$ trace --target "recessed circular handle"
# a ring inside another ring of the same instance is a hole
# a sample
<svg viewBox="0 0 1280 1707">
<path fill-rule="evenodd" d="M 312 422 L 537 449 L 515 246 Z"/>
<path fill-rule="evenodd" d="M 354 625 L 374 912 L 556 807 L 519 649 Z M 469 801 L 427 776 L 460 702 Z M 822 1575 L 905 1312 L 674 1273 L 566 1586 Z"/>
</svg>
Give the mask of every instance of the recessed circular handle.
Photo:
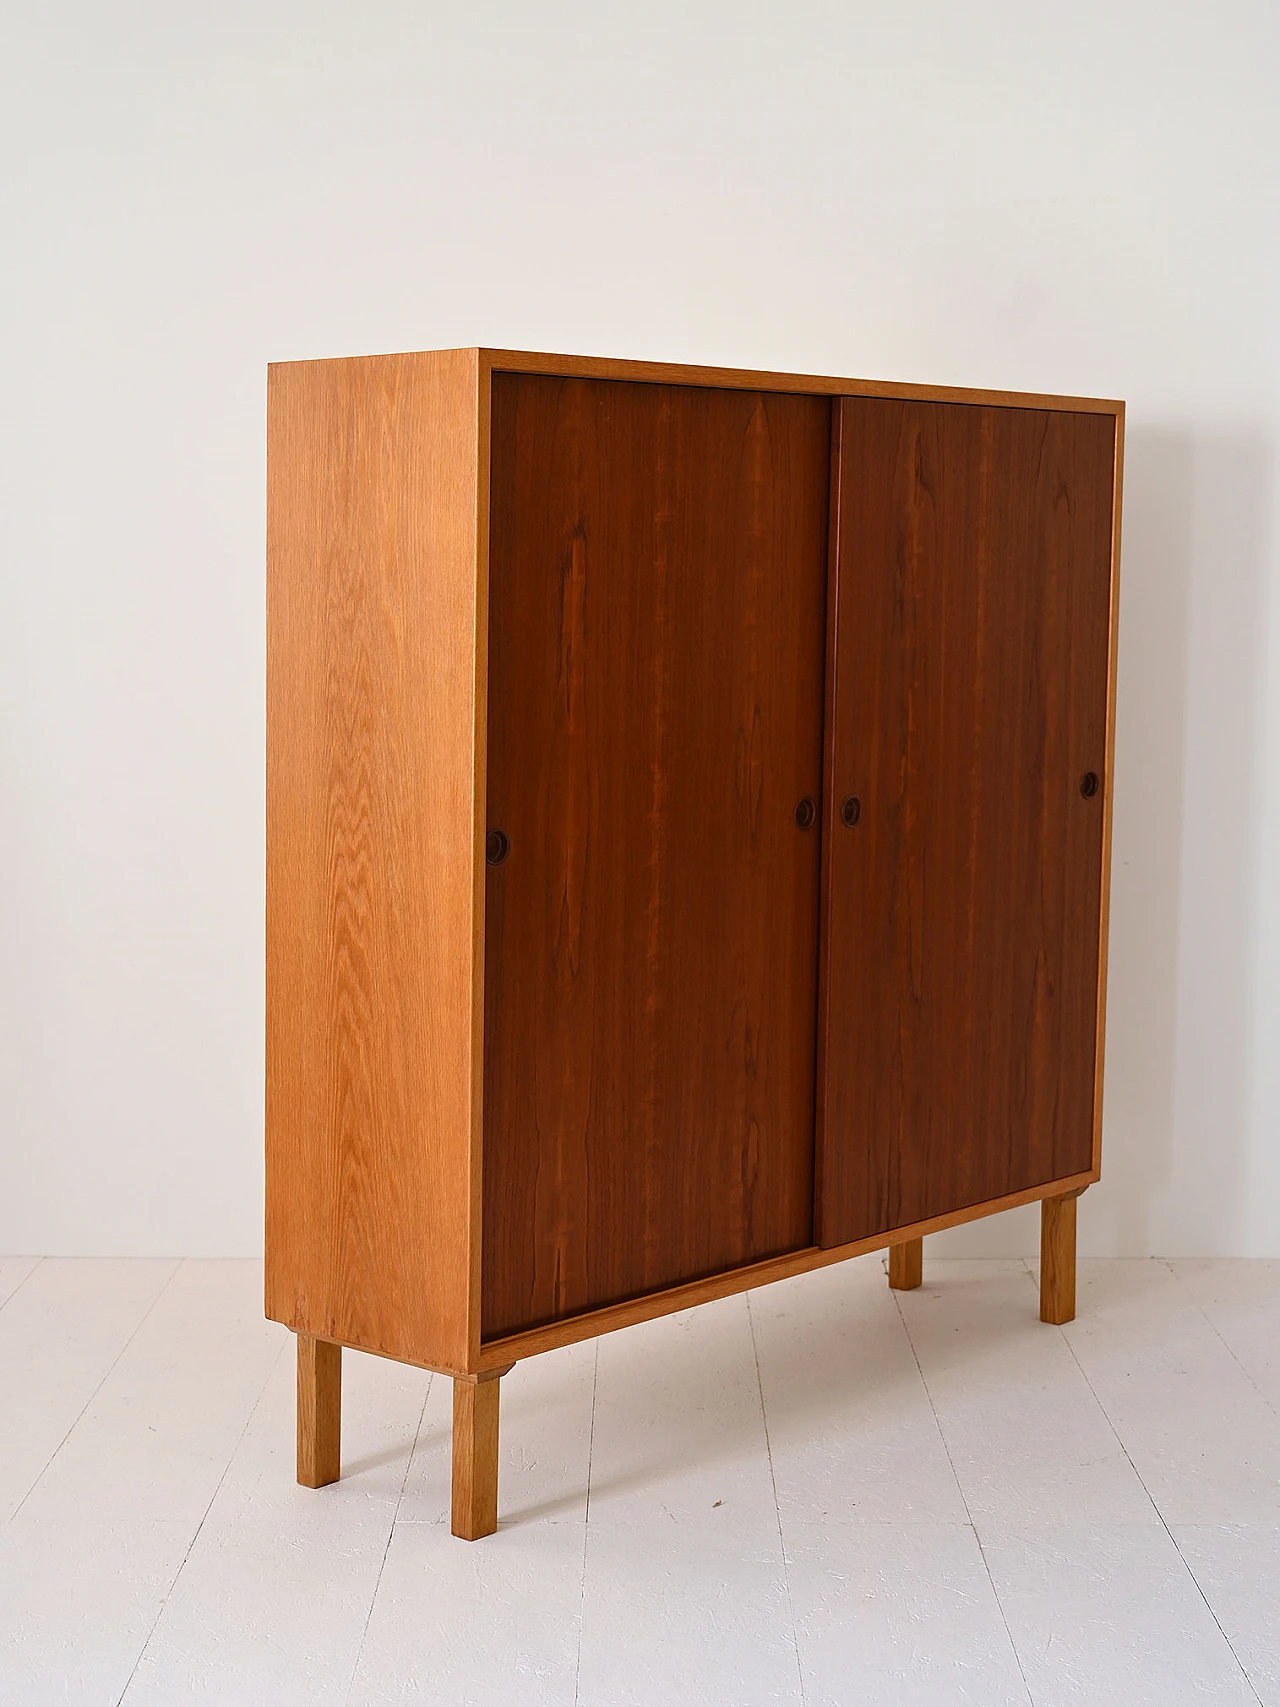
<svg viewBox="0 0 1280 1707">
<path fill-rule="evenodd" d="M 1080 781 L 1080 791 L 1083 798 L 1090 799 L 1097 794 L 1099 786 L 1098 774 L 1090 770 L 1083 775 Z"/>
<path fill-rule="evenodd" d="M 504 862 L 510 850 L 509 836 L 501 829 L 489 830 L 486 839 L 486 861 L 491 866 L 497 866 Z"/>
<path fill-rule="evenodd" d="M 843 803 L 841 809 L 841 820 L 848 827 L 853 827 L 859 822 L 861 812 L 860 799 L 856 796 L 850 795 Z"/>
<path fill-rule="evenodd" d="M 800 830 L 807 830 L 811 828 L 815 820 L 816 810 L 813 799 L 805 797 L 798 804 L 795 810 L 795 821 Z"/>
</svg>

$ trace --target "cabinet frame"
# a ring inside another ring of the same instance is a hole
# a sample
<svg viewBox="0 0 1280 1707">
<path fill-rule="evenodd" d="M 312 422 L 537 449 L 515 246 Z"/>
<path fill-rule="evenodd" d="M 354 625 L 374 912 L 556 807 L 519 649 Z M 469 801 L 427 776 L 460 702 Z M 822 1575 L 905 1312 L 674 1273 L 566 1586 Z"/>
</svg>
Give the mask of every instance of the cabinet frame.
<svg viewBox="0 0 1280 1707">
<path fill-rule="evenodd" d="M 403 942 L 383 942 L 379 999 L 386 987 L 409 1007 L 424 978 L 414 948 L 439 933 L 447 963 L 429 974 L 439 1015 L 407 1018 L 361 1068 L 379 1091 L 395 1078 L 402 1123 L 364 1153 L 341 1134 L 312 1140 L 299 1075 L 271 1011 L 328 870 L 304 870 L 299 848 L 315 837 L 323 777 L 293 775 L 291 758 L 268 764 L 267 1315 L 306 1335 L 461 1377 L 504 1370 L 519 1359 L 1041 1199 L 1067 1197 L 1099 1179 L 1114 757 L 1123 402 L 478 348 L 273 365 L 268 373 L 268 725 L 304 727 L 307 693 L 326 691 L 319 668 L 305 680 L 297 661 L 308 648 L 334 668 L 366 673 L 355 744 L 376 740 L 389 697 L 412 695 L 397 669 L 443 686 L 370 810 L 392 813 L 407 788 L 418 805 L 430 805 L 432 845 L 445 851 L 438 873 L 416 880 Z M 491 376 L 496 372 L 841 396 L 1057 410 L 1113 417 L 1115 440 L 1092 1159 L 1089 1170 L 830 1249 L 814 1246 L 489 1341 L 480 1332 Z M 409 541 L 390 594 L 381 584 L 348 586 L 345 596 L 369 603 L 367 656 L 335 664 L 334 597 L 307 576 L 319 551 L 342 553 L 326 510 L 334 446 L 353 446 L 343 501 L 351 513 L 350 540 L 371 517 L 388 532 L 388 562 Z M 416 570 L 434 552 L 442 580 L 431 608 L 403 614 L 420 591 Z M 353 800 L 363 787 L 368 752 L 330 756 Z M 336 1153 L 327 1171 L 313 1163 L 310 1183 L 298 1183 L 299 1158 L 326 1143 Z M 297 976 L 317 1021 L 329 995 Z M 407 1155 L 415 1173 L 398 1202 L 393 1178 Z M 372 1273 L 374 1245 L 394 1263 L 391 1280 Z M 422 471 L 429 464 L 429 515 L 418 517 Z M 424 1110 L 413 1100 L 429 1086 L 437 1104 Z M 470 657 L 456 657 L 458 636 L 470 634 Z M 333 1088 L 337 1106 L 361 1088 Z"/>
</svg>

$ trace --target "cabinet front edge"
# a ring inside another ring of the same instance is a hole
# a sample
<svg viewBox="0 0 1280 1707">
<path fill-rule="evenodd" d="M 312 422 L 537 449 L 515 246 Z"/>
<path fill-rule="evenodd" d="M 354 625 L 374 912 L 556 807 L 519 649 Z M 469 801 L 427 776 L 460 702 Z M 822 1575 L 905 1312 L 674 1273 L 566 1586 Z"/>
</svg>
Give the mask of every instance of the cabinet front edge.
<svg viewBox="0 0 1280 1707">
<path fill-rule="evenodd" d="M 559 353 L 505 350 L 479 346 L 468 346 L 454 350 L 387 352 L 374 355 L 310 358 L 305 362 L 268 362 L 268 371 L 301 365 L 386 359 L 388 355 L 421 355 L 466 354 L 475 356 L 482 385 L 493 372 L 504 372 L 724 388 L 914 400 L 986 406 L 998 406 L 1122 416 L 1123 400 L 1054 394 L 761 370 Z"/>
</svg>

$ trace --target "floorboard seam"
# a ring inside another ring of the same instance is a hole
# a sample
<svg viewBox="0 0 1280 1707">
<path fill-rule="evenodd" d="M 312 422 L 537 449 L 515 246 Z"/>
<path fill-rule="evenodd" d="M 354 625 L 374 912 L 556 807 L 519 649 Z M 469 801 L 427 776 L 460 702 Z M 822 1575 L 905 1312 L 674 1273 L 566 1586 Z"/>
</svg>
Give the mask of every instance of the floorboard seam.
<svg viewBox="0 0 1280 1707">
<path fill-rule="evenodd" d="M 259 1391 L 207 1503 L 161 1602 L 133 1666 L 115 1705 L 120 1707 L 140 1667 L 157 1629 L 166 1607 L 184 1571 L 214 1503 L 264 1397 L 273 1374 L 285 1349 L 283 1344 L 270 1365 Z"/>
<path fill-rule="evenodd" d="M 13 1522 L 54 1462 L 139 1332 L 145 1324 L 183 1265 L 183 1259 L 175 1262 L 171 1271 L 132 1331 L 128 1336 L 60 1441 L 27 1490 L 22 1499 L 10 1515 L 8 1522 Z"/>
<path fill-rule="evenodd" d="M 1261 1700 L 1249 1674 L 1182 1550 L 1175 1536 L 1132 1458 L 1116 1426 L 1078 1357 L 1063 1327 L 1059 1326 L 1056 1330 L 1061 1336 L 1120 1449 L 1149 1501 L 1156 1516 L 1228 1649 L 1254 1699 L 1263 1707 Z"/>
<path fill-rule="evenodd" d="M 978 1548 L 984 1571 L 987 1576 L 1006 1636 L 1017 1667 L 1029 1707 L 1037 1707 L 1030 1689 L 1017 1645 L 1013 1638 L 1004 1607 L 989 1564 L 981 1536 L 976 1525 L 944 1431 L 903 1311 L 900 1298 L 895 1290 L 893 1299 L 938 1431 L 968 1523 Z"/>
<path fill-rule="evenodd" d="M 751 1303 L 751 1292 L 745 1294 L 750 1335 L 757 1376 L 757 1384 L 771 1485 L 774 1500 L 784 1584 L 796 1663 L 801 1707 L 806 1707 L 807 1698 L 789 1575 L 789 1569 L 770 1440 L 758 1346 Z"/>
<path fill-rule="evenodd" d="M 1280 1413 L 1267 1390 L 1258 1383 L 1190 1288 L 1180 1276 L 1174 1263 L 1168 1259 L 1159 1259 L 1168 1269 L 1179 1288 L 1189 1299 L 1208 1325 L 1216 1338 L 1222 1344 L 1247 1380 L 1274 1416 L 1280 1417 Z"/>
<path fill-rule="evenodd" d="M 4 1309 L 13 1298 L 18 1294 L 47 1258 L 39 1257 L 34 1260 L 30 1269 L 22 1277 L 4 1298 L 0 1300 L 0 1310 Z"/>
<path fill-rule="evenodd" d="M 388 1555 L 395 1533 L 399 1511 L 420 1438 L 422 1423 L 435 1377 L 432 1372 L 428 1378 L 410 1452 L 407 1456 L 400 1486 L 388 1526 L 387 1537 L 357 1649 L 347 1690 L 344 1698 L 349 1707 L 356 1685 L 370 1626 Z"/>
<path fill-rule="evenodd" d="M 579 1606 L 577 1651 L 575 1668 L 574 1691 L 574 1707 L 578 1707 L 580 1696 L 580 1682 L 584 1624 L 588 1545 L 595 1416 L 598 1381 L 599 1341 L 597 1337 L 594 1348 L 592 1396 L 589 1433 L 586 1495 L 584 1509 L 583 1559 Z"/>
</svg>

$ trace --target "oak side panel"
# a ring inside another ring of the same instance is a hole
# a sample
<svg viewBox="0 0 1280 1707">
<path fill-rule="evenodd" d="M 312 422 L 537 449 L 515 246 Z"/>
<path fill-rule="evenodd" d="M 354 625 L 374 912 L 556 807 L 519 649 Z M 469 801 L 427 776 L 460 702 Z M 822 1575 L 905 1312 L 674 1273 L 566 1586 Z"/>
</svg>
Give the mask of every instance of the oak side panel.
<svg viewBox="0 0 1280 1707">
<path fill-rule="evenodd" d="M 820 827 L 797 826 L 797 803 L 820 800 L 830 407 L 825 398 L 495 374 L 493 383 L 490 605 L 489 825 L 508 834 L 510 853 L 487 876 L 483 1331 L 488 1338 L 811 1244 Z"/>
<path fill-rule="evenodd" d="M 479 1343 L 472 1285 L 476 1234 L 473 1181 L 480 1081 L 482 849 L 476 832 L 483 810 L 483 585 L 479 574 L 478 364 L 475 352 L 276 365 L 268 374 L 266 1313 L 298 1331 L 444 1369 L 469 1368 Z"/>
<path fill-rule="evenodd" d="M 825 1069 L 820 1101 L 819 1243 L 836 1246 L 1093 1167 L 1110 672 L 1115 420 L 1105 415 L 846 398 L 840 405 L 841 505 L 835 574 L 837 613 L 824 979 Z M 861 803 L 852 828 L 837 817 L 847 796 Z M 1088 799 L 1079 786 L 1086 771 L 1099 777 Z"/>
</svg>

